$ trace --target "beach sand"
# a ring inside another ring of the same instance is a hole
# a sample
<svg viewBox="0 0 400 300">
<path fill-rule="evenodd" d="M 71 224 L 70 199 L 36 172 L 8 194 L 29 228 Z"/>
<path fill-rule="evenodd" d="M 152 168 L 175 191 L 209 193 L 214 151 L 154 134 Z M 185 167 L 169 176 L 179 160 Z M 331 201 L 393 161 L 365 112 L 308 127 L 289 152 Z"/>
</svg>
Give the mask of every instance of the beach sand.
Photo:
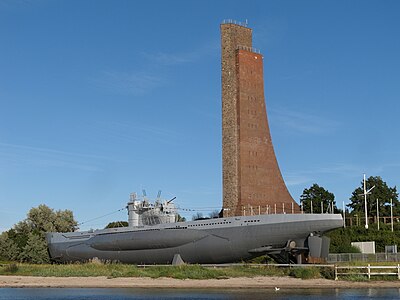
<svg viewBox="0 0 400 300">
<path fill-rule="evenodd" d="M 185 288 L 195 288 L 199 289 L 206 288 L 211 288 L 215 289 L 222 288 L 242 289 L 253 288 L 273 288 L 278 287 L 282 289 L 305 288 L 400 288 L 400 281 L 371 281 L 355 282 L 339 280 L 338 281 L 323 279 L 312 279 L 306 280 L 287 277 L 267 277 L 214 279 L 204 280 L 161 278 L 154 279 L 141 277 L 119 278 L 95 277 L 45 277 L 23 276 L 0 276 L 0 288 L 9 287 L 22 288 L 20 287 L 77 288 Z"/>
</svg>

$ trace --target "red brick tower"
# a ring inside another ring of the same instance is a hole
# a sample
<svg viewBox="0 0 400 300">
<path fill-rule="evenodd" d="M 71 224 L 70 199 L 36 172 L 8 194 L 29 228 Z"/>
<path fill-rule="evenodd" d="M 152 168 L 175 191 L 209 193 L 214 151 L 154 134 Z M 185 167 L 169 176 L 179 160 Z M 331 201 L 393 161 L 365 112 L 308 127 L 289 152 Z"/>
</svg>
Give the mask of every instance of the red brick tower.
<svg viewBox="0 0 400 300">
<path fill-rule="evenodd" d="M 224 216 L 245 215 L 265 213 L 292 213 L 299 212 L 299 207 L 290 195 L 284 182 L 276 159 L 269 129 L 264 96 L 263 71 L 263 56 L 252 48 L 252 30 L 244 25 L 239 23 L 228 22 L 221 25 L 222 63 L 222 100 L 223 156 L 223 198 Z"/>
</svg>

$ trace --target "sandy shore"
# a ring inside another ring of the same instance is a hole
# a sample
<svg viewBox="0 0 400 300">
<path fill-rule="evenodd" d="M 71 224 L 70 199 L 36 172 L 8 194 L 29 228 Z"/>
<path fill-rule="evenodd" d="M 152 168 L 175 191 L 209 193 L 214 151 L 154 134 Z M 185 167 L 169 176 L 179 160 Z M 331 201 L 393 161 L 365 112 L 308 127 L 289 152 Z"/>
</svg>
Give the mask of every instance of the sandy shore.
<svg viewBox="0 0 400 300">
<path fill-rule="evenodd" d="M 285 288 L 400 288 L 400 281 L 370 281 L 360 282 L 338 281 L 323 279 L 315 279 L 305 280 L 288 277 L 265 277 L 243 278 L 196 280 L 187 279 L 183 280 L 167 278 L 160 278 L 156 279 L 146 278 L 118 278 L 96 277 L 44 277 L 22 276 L 0 276 L 0 288 L 9 287 L 37 287 L 72 288 L 201 288 L 230 288 L 235 289 L 258 288 L 273 288 L 278 287 L 282 289 Z"/>
</svg>

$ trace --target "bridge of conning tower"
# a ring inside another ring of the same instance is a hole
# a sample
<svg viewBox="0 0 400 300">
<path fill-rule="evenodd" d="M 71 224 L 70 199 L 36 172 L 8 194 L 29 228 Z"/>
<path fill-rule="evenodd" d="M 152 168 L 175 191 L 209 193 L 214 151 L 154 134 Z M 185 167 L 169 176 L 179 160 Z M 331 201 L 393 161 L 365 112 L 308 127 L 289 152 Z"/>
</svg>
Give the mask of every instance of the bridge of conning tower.
<svg viewBox="0 0 400 300">
<path fill-rule="evenodd" d="M 260 51 L 252 47 L 252 29 L 248 28 L 247 23 L 242 23 L 227 19 L 221 26 L 221 42 L 222 58 L 221 62 L 222 74 L 222 109 L 223 149 L 223 198 L 224 216 L 272 213 L 300 213 L 300 208 L 290 195 L 284 182 L 275 155 L 268 123 L 264 93 L 263 68 L 263 58 Z"/>
</svg>

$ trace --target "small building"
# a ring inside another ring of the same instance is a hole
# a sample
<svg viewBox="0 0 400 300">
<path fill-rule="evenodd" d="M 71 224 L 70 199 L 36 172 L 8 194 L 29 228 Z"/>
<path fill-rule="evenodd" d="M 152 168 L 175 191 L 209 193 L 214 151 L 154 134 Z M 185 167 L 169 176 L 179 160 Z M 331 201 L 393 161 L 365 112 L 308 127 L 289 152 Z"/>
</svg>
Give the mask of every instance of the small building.
<svg viewBox="0 0 400 300">
<path fill-rule="evenodd" d="M 351 245 L 360 249 L 361 253 L 366 254 L 375 254 L 375 241 L 371 241 L 367 242 L 352 242 Z"/>
</svg>

